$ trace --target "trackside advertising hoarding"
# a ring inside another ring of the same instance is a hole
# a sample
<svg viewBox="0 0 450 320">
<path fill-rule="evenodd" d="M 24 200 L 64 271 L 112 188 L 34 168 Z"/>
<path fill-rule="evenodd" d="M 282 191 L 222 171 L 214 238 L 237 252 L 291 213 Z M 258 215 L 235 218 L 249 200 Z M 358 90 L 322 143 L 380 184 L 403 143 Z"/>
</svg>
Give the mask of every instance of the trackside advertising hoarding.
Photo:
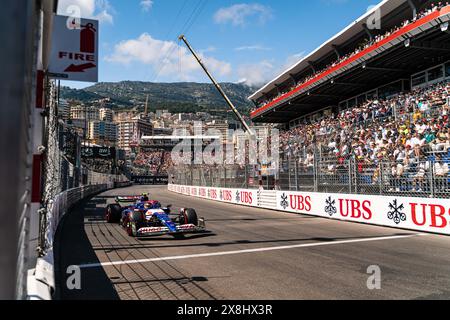
<svg viewBox="0 0 450 320">
<path fill-rule="evenodd" d="M 347 221 L 434 233 L 450 235 L 450 199 L 439 199 L 361 195 L 292 192 L 288 191 L 276 191 L 276 202 L 271 209 L 285 212 L 303 214 L 338 220 Z M 169 185 L 169 191 L 191 196 L 212 200 L 256 207 L 260 207 L 260 190 L 245 190 Z M 246 199 L 251 197 L 251 201 L 242 201 L 242 195 L 248 195 Z M 235 196 L 239 194 L 239 199 Z"/>
<path fill-rule="evenodd" d="M 190 196 L 234 204 L 257 207 L 258 205 L 258 194 L 257 190 L 235 189 L 219 188 L 201 187 L 181 186 L 169 185 L 169 191 L 170 191 Z"/>
</svg>

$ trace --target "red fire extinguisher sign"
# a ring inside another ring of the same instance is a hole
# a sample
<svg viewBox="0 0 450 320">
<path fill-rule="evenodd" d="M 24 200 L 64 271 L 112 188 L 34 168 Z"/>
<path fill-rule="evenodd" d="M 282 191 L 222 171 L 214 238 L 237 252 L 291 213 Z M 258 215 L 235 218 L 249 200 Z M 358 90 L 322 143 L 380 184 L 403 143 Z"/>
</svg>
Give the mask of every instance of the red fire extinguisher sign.
<svg viewBox="0 0 450 320">
<path fill-rule="evenodd" d="M 73 17 L 56 15 L 53 22 L 52 39 L 52 48 L 48 71 L 49 75 L 53 78 L 73 81 L 94 82 L 98 82 L 99 48 L 98 42 L 99 30 L 99 24 L 98 20 L 80 18 L 76 29 L 73 25 Z"/>
<path fill-rule="evenodd" d="M 83 28 L 80 33 L 80 50 L 81 52 L 90 53 L 95 53 L 96 31 L 93 24 L 92 23 L 88 23 L 87 25 L 81 27 Z"/>
</svg>

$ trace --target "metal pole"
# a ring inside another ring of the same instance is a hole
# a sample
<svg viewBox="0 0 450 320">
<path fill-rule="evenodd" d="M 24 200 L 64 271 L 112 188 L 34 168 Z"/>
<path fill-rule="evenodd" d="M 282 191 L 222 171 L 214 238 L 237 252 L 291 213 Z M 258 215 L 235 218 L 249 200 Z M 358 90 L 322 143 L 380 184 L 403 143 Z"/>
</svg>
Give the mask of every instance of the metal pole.
<svg viewBox="0 0 450 320">
<path fill-rule="evenodd" d="M 184 35 L 180 35 L 178 40 L 182 40 L 185 43 L 188 48 L 200 65 L 210 79 L 213 83 L 216 88 L 225 100 L 234 113 L 245 128 L 246 132 L 253 136 L 255 135 L 250 128 L 237 109 L 225 93 L 221 87 L 211 74 L 198 56 L 194 50 L 190 45 L 186 39 Z"/>
<path fill-rule="evenodd" d="M 381 161 L 378 165 L 379 171 L 379 194 L 382 195 L 383 193 L 383 173 L 384 167 L 383 169 L 383 164 Z"/>
<path fill-rule="evenodd" d="M 352 189 L 353 178 L 352 171 L 352 158 L 351 158 L 347 161 L 348 165 L 348 172 L 349 188 L 349 194 L 353 194 Z"/>
</svg>

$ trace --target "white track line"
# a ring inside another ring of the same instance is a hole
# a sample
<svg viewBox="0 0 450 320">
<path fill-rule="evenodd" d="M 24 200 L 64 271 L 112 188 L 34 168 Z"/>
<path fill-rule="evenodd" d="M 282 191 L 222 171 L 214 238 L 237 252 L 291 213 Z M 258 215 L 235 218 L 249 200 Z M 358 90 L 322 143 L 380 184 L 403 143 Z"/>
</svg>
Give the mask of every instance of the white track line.
<svg viewBox="0 0 450 320">
<path fill-rule="evenodd" d="M 316 243 L 311 243 L 285 246 L 271 247 L 252 249 L 233 251 L 216 252 L 199 254 L 154 258 L 121 261 L 104 263 L 81 264 L 79 267 L 83 269 L 105 267 L 109 266 L 128 265 L 143 263 L 156 262 L 175 260 L 180 260 L 211 257 L 218 256 L 222 256 L 242 254 L 257 253 L 263 252 L 285 250 L 299 248 L 315 247 L 324 246 L 344 244 L 369 242 L 389 240 L 394 240 L 410 238 L 420 236 L 424 236 L 427 234 L 411 234 L 411 235 L 379 237 L 363 239 L 359 239 L 336 241 L 332 241 Z"/>
</svg>

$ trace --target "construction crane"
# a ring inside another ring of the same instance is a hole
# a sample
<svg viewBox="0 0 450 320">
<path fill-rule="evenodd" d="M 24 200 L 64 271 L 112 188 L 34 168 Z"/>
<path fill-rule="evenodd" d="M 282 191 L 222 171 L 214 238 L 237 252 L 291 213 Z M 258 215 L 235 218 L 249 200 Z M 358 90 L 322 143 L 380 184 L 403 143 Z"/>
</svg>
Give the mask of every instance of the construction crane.
<svg viewBox="0 0 450 320">
<path fill-rule="evenodd" d="M 184 35 L 180 35 L 178 40 L 182 40 L 186 45 L 189 50 L 193 55 L 219 92 L 243 126 L 248 134 L 252 137 L 255 137 L 255 133 L 251 130 L 249 126 L 240 113 L 228 97 L 219 84 L 214 78 L 203 63 L 202 61 L 196 53 L 188 42 L 185 36 Z"/>
<path fill-rule="evenodd" d="M 147 93 L 146 100 L 144 113 L 144 117 L 147 117 L 148 115 L 148 104 L 149 96 Z"/>
</svg>

